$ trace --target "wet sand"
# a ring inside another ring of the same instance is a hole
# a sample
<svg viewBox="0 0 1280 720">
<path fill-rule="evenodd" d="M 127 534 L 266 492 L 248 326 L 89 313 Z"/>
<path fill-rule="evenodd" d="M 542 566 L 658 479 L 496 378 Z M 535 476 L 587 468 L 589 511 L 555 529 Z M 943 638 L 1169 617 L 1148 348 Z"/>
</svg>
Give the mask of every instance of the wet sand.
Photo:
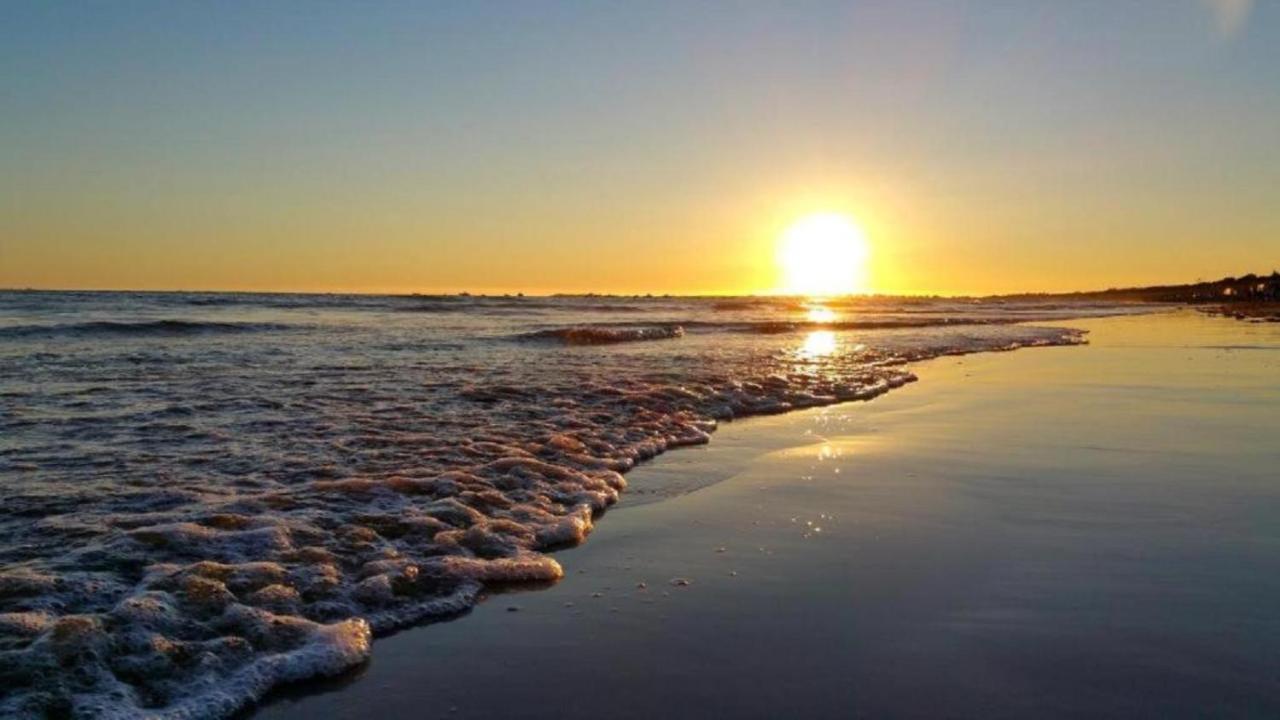
<svg viewBox="0 0 1280 720">
<path fill-rule="evenodd" d="M 287 688 L 252 715 L 257 720 L 405 717 L 487 718 L 794 717 L 1254 717 L 1280 715 L 1280 418 L 1280 327 L 1184 313 L 1063 323 L 1092 330 L 1091 345 L 939 359 L 915 367 L 922 381 L 875 400 L 725 425 L 708 447 L 671 453 L 627 475 L 633 489 L 598 525 L 588 544 L 556 554 L 567 576 L 550 588 L 494 595 L 464 617 L 380 638 L 369 665 L 342 678 Z"/>
</svg>

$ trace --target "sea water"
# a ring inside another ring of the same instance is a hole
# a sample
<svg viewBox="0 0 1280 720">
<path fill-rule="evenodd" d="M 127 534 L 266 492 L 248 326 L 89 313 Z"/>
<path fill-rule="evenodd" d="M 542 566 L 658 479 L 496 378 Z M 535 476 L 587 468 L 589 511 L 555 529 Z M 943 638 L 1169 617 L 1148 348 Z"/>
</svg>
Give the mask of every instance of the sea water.
<svg viewBox="0 0 1280 720">
<path fill-rule="evenodd" d="M 627 469 L 668 449 L 707 442 L 719 421 L 874 397 L 913 380 L 909 363 L 939 355 L 1082 343 L 1083 333 L 1034 322 L 1142 310 L 1118 305 L 857 298 L 820 303 L 797 298 L 375 296 L 183 293 L 2 292 L 0 304 L 0 716 L 224 718 L 282 682 L 340 672 L 368 658 L 372 634 L 467 610 L 486 584 L 556 580 L 563 572 L 548 551 L 583 541 L 602 512 L 620 499 Z"/>
</svg>

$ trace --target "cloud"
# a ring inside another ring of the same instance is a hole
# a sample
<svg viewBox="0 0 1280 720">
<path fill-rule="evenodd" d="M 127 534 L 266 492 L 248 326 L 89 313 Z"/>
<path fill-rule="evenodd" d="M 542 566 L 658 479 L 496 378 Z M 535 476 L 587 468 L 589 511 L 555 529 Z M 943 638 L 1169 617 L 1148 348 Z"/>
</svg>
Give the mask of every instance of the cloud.
<svg viewBox="0 0 1280 720">
<path fill-rule="evenodd" d="M 1212 13 L 1216 26 L 1220 34 L 1225 37 L 1233 36 L 1243 25 L 1254 4 L 1254 0 L 1201 0 L 1202 4 Z"/>
</svg>

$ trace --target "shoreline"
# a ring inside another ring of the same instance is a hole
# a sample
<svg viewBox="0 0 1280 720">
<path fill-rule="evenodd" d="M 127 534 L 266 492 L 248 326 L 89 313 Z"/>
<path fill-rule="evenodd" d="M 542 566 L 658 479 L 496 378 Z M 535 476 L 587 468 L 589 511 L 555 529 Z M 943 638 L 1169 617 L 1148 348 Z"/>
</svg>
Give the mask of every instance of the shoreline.
<svg viewBox="0 0 1280 720">
<path fill-rule="evenodd" d="M 150 361 L 165 380 L 159 388 L 125 387 L 118 393 L 124 402 L 146 402 L 139 394 L 168 396 L 181 414 L 193 392 L 218 398 L 194 419 L 157 425 L 122 422 L 111 462 L 174 469 L 132 479 L 146 489 L 126 496 L 121 507 L 145 510 L 186 490 L 192 511 L 162 512 L 109 539 L 113 592 L 156 591 L 112 608 L 103 633 L 93 624 L 75 636 L 102 649 L 84 658 L 94 689 L 74 688 L 70 674 L 42 674 L 69 626 L 46 614 L 16 618 L 27 644 L 16 658 L 18 689 L 4 706 L 38 713 L 61 702 L 126 715 L 151 707 L 174 716 L 221 717 L 262 697 L 277 684 L 345 671 L 369 658 L 371 636 L 454 613 L 471 604 L 483 583 L 560 579 L 561 565 L 543 553 L 582 539 L 592 526 L 589 515 L 612 506 L 625 484 L 619 473 L 670 448 L 707 442 L 714 417 L 747 417 L 872 398 L 915 378 L 902 367 L 923 358 L 1082 341 L 1075 330 L 997 323 L 952 323 L 949 330 L 886 330 L 840 354 L 831 331 L 769 339 L 753 334 L 703 335 L 683 353 L 658 353 L 675 361 L 664 380 L 643 375 L 652 351 L 525 348 L 513 343 L 492 349 L 499 375 L 543 354 L 582 370 L 563 388 L 551 373 L 515 371 L 515 386 L 497 379 L 474 383 L 464 363 L 428 362 L 443 374 L 443 385 L 419 382 L 418 344 L 375 342 L 386 334 L 375 313 L 350 326 L 372 341 L 368 360 L 336 373 L 330 363 L 350 352 L 325 329 L 348 326 L 341 313 L 317 325 L 258 323 L 264 342 L 233 342 L 222 333 L 194 333 L 179 348 L 180 365 L 207 363 L 214 385 L 188 373 L 162 375 L 171 362 Z M 45 457 L 34 440 L 13 468 L 63 467 L 40 496 L 14 498 L 20 513 L 63 511 L 111 518 L 112 508 L 53 499 L 76 492 L 78 471 L 105 454 L 96 446 L 76 446 L 76 428 L 95 421 L 74 409 L 61 434 L 77 455 Z M 108 321 L 53 326 L 89 331 L 128 329 L 129 344 L 95 343 L 103 360 L 88 377 L 107 383 L 162 334 L 200 324 L 167 320 L 127 323 Z M 18 597 L 18 609 L 56 603 L 65 614 L 96 614 L 110 603 L 56 572 L 14 579 L 32 598 Z M 266 365 L 293 378 L 301 367 L 315 369 L 286 404 L 258 400 L 281 392 L 270 369 L 242 372 L 270 357 L 274 331 L 307 327 L 288 338 L 301 355 L 287 353 Z M 240 427 L 245 400 L 271 421 L 292 427 L 287 454 L 273 433 L 224 431 Z M 218 471 L 237 478 L 252 467 L 246 493 L 203 495 L 206 477 Z M 434 424 L 440 413 L 483 432 L 459 449 Z M 419 340 L 439 339 L 447 326 L 386 316 L 393 329 L 413 328 Z M 199 623 L 185 628 L 134 616 L 138 602 Z M 158 441 L 157 430 L 169 436 L 207 428 L 191 449 L 204 454 L 175 453 L 176 443 Z M 23 340 L 19 355 L 44 375 L 60 375 L 37 360 L 39 341 Z M 192 668 L 183 661 L 198 636 L 221 643 L 201 648 L 208 663 Z M 443 345 L 445 357 L 487 357 L 483 340 L 476 347 Z M 141 581 L 113 570 L 145 562 L 160 572 Z M 369 478 L 325 479 L 355 459 Z M 59 398 L 28 392 L 29 403 L 62 412 Z M 407 481 L 392 474 L 408 466 L 462 472 L 418 473 Z M 722 357 L 710 372 L 695 358 L 700 349 Z M 121 679 L 116 668 L 139 663 L 152 666 Z M 546 407 L 526 400 L 540 394 L 566 400 Z M 244 315 L 276 320 L 276 311 L 264 306 Z M 113 317 L 135 310 L 109 307 L 92 310 Z M 40 535 L 40 526 L 19 527 L 17 532 Z M 181 644 L 155 646 L 156 634 Z M 167 462 L 147 447 L 173 452 Z M 287 406 L 312 411 L 277 413 Z M 568 427 L 572 435 L 547 434 Z"/>
<path fill-rule="evenodd" d="M 1090 353 L 1179 355 L 1136 345 L 1126 334 L 1185 335 L 1190 325 L 1228 337 L 1266 329 L 1177 314 L 1061 323 L 1102 331 L 1099 345 L 941 358 L 912 365 L 924 382 L 866 403 L 850 403 L 728 424 L 710 445 L 663 456 L 627 474 L 632 488 L 583 545 L 555 553 L 567 572 L 564 580 L 536 592 L 494 593 L 460 619 L 405 629 L 378 640 L 371 662 L 339 678 L 283 687 L 243 718 L 358 717 L 372 710 L 450 717 L 589 715 L 553 702 L 547 685 L 589 677 L 600 687 L 578 687 L 588 705 L 624 717 L 657 713 L 651 683 L 681 701 L 670 713 L 692 715 L 718 709 L 746 717 L 789 711 L 832 717 L 849 708 L 870 714 L 931 715 L 944 707 L 904 693 L 911 681 L 937 685 L 935 697 L 995 716 L 1045 711 L 1044 699 L 1059 692 L 1048 676 L 1036 676 L 1050 691 L 1004 697 L 994 690 L 1008 678 L 936 680 L 951 663 L 973 663 L 962 630 L 1018 636 L 1002 650 L 1017 655 L 1047 633 L 1060 643 L 1094 634 L 1022 627 L 1017 615 L 1050 607 L 1050 627 L 1082 610 L 1056 607 L 1052 595 L 1034 592 L 948 619 L 939 638 L 916 637 L 931 653 L 908 652 L 867 617 L 897 628 L 896 614 L 909 611 L 936 620 L 990 571 L 984 557 L 1011 552 L 973 520 L 976 478 L 1022 466 L 1023 482 L 984 502 L 1014 504 L 1005 514 L 978 513 L 989 522 L 1009 515 L 1026 524 L 1074 489 L 1054 486 L 1063 469 L 1014 443 L 998 459 L 954 446 L 957 439 L 1009 415 L 1010 382 L 1001 376 L 1013 365 L 1027 390 L 1070 408 L 1071 373 L 1114 378 L 1111 395 L 1133 393 L 1117 380 L 1136 371 Z M 1170 504 L 1147 494 L 1152 477 L 1141 466 L 1156 456 L 1081 445 L 1078 456 L 1053 458 L 1135 486 L 1120 505 L 1141 516 L 1142 503 Z M 1074 698 L 1087 683 L 1072 685 L 1056 715 L 1172 712 L 1169 702 L 1109 692 L 1091 702 Z M 886 517 L 910 518 L 911 540 L 888 551 L 871 542 L 870 561 L 859 563 L 842 550 L 868 540 L 848 517 L 862 517 L 892 536 Z M 720 677 L 727 666 L 733 677 L 766 677 L 786 693 L 747 688 L 744 697 L 722 698 L 694 675 Z M 816 604 L 802 615 L 851 644 L 834 648 L 788 616 Z M 1277 693 L 1256 688 L 1242 696 L 1254 708 L 1280 709 Z M 1236 353 L 1255 380 L 1270 369 L 1265 353 Z M 822 583 L 859 587 L 845 599 L 851 607 L 830 604 Z M 1056 548 L 1050 543 L 1018 563 L 1053 565 Z M 929 459 L 981 466 L 978 475 L 939 470 Z M 830 668 L 844 665 L 858 693 L 835 682 Z M 633 497 L 673 491 L 680 493 L 661 502 L 629 503 Z M 1193 689 L 1223 678 L 1177 675 Z M 1274 492 L 1246 484 L 1246 489 L 1274 507 Z M 615 665 L 636 676 L 628 681 L 597 671 Z M 1206 438 L 1194 444 L 1204 458 L 1219 459 Z M 974 427 L 965 429 L 939 422 L 958 413 Z M 876 667 L 888 648 L 901 669 Z M 710 473 L 729 476 L 713 485 L 690 481 Z M 841 483 L 815 485 L 817 467 Z M 1252 563 L 1279 570 L 1271 557 L 1248 556 Z M 795 667 L 776 667 L 769 657 L 792 656 Z M 806 656 L 826 656 L 826 669 L 809 666 Z M 1118 442 L 1137 428 L 1111 427 Z M 1103 666 L 1117 648 L 1099 645 Z M 1266 597 L 1280 600 L 1280 588 L 1269 582 Z M 1074 514 L 1059 534 L 1090 516 Z M 1252 430 L 1253 454 L 1267 453 Z M 1142 682 L 1169 679 L 1148 669 Z M 1250 655 L 1248 665 L 1277 669 Z M 1194 517 L 1195 504 L 1178 510 Z M 928 441 L 913 449 L 914 435 Z M 1277 629 L 1264 622 L 1263 637 Z"/>
</svg>

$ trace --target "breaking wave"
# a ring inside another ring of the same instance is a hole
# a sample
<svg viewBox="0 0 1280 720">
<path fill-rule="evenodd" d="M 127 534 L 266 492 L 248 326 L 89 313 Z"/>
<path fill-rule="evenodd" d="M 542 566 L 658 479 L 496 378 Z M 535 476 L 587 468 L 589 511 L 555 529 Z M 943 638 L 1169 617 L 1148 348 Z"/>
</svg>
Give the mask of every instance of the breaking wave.
<svg viewBox="0 0 1280 720">
<path fill-rule="evenodd" d="M 551 341 L 567 345 L 600 345 L 679 338 L 685 335 L 685 329 L 679 325 L 669 326 L 637 327 L 616 327 L 594 326 L 560 328 L 541 330 L 518 335 L 517 339 L 529 341 Z"/>
<path fill-rule="evenodd" d="M 288 329 L 288 325 L 271 323 L 196 321 L 169 319 L 133 322 L 111 321 L 99 321 L 72 323 L 20 325 L 0 327 L 0 338 L 79 337 L 106 336 L 177 336 L 207 334 L 226 334 L 276 331 Z"/>
</svg>

